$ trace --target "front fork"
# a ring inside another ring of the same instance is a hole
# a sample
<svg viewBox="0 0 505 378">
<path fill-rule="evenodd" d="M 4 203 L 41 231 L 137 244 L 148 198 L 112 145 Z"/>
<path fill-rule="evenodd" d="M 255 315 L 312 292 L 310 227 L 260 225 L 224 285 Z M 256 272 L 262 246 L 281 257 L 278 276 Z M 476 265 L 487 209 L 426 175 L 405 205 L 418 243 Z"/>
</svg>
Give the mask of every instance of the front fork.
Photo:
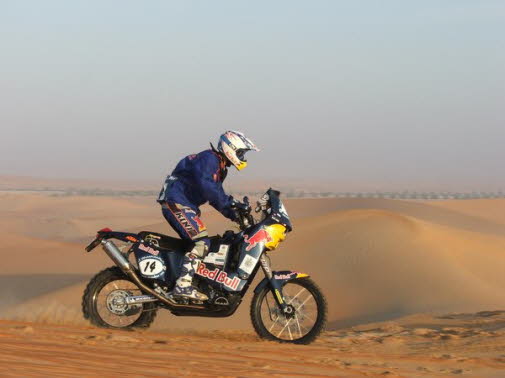
<svg viewBox="0 0 505 378">
<path fill-rule="evenodd" d="M 282 281 L 274 279 L 270 264 L 270 261 L 267 257 L 265 253 L 263 253 L 260 258 L 261 267 L 266 277 L 269 281 L 271 290 L 277 304 L 281 310 L 285 315 L 293 314 L 294 310 L 293 306 L 285 303 L 282 291 Z"/>
</svg>

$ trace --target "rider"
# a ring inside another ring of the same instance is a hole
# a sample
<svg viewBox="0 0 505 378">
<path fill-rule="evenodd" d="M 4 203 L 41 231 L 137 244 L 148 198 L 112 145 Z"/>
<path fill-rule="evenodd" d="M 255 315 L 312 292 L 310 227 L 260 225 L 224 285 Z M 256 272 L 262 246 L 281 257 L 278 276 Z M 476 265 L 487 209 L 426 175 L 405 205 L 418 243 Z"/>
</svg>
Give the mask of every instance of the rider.
<svg viewBox="0 0 505 378">
<path fill-rule="evenodd" d="M 242 133 L 235 131 L 228 131 L 221 135 L 218 142 L 217 149 L 211 144 L 211 148 L 196 154 L 187 156 L 179 162 L 174 170 L 166 179 L 157 201 L 161 204 L 163 216 L 182 239 L 188 240 L 194 243 L 193 249 L 185 255 L 180 276 L 177 280 L 175 288 L 169 294 L 174 297 L 184 297 L 203 301 L 209 298 L 192 286 L 192 281 L 197 265 L 204 257 L 210 247 L 210 240 L 204 224 L 199 217 L 201 213 L 199 207 L 207 202 L 226 217 L 234 221 L 238 218 L 234 209 L 247 207 L 245 205 L 234 200 L 232 196 L 226 194 L 222 185 L 227 173 L 227 167 L 233 165 L 239 171 L 245 168 L 248 164 L 244 154 L 250 150 L 260 151 L 255 144 Z"/>
</svg>

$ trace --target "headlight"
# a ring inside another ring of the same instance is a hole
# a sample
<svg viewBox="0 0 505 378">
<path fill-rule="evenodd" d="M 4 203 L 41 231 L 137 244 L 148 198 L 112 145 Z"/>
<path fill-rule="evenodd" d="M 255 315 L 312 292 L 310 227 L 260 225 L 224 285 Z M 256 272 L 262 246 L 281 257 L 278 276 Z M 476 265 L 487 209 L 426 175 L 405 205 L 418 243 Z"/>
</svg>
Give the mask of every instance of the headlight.
<svg viewBox="0 0 505 378">
<path fill-rule="evenodd" d="M 280 224 L 274 224 L 269 226 L 265 227 L 265 229 L 269 236 L 269 240 L 265 245 L 265 247 L 269 250 L 274 250 L 278 247 L 279 243 L 285 239 L 286 235 L 286 227 Z"/>
</svg>

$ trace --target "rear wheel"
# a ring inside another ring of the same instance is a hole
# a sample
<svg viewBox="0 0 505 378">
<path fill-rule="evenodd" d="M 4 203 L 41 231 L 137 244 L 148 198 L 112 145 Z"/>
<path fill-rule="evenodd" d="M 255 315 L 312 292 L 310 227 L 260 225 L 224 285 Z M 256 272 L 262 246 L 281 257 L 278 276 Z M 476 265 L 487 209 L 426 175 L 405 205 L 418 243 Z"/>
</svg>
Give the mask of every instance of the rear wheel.
<svg viewBox="0 0 505 378">
<path fill-rule="evenodd" d="M 260 337 L 270 340 L 282 342 L 301 344 L 308 344 L 314 341 L 323 330 L 326 324 L 327 306 L 326 301 L 319 287 L 310 278 L 300 278 L 288 281 L 284 284 L 282 289 L 285 303 L 294 310 L 291 314 L 284 314 L 277 304 L 270 288 L 268 285 L 254 295 L 251 305 L 251 318 L 254 328 Z"/>
<path fill-rule="evenodd" d="M 93 325 L 104 328 L 129 328 L 140 327 L 145 328 L 149 327 L 155 318 L 157 310 L 155 303 L 147 303 L 131 305 L 126 303 L 126 297 L 134 295 L 142 295 L 141 290 L 132 282 L 128 278 L 118 267 L 112 267 L 104 270 L 93 277 L 86 287 L 82 300 L 82 308 L 84 317 L 90 321 Z"/>
</svg>

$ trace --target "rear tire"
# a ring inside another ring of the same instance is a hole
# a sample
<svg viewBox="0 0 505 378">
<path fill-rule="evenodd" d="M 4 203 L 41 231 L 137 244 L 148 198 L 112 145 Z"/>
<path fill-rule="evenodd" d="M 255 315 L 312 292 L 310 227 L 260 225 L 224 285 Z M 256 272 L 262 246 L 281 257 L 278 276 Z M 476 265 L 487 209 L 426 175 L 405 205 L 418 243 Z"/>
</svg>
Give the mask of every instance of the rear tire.
<svg viewBox="0 0 505 378">
<path fill-rule="evenodd" d="M 147 328 L 151 325 L 155 318 L 157 313 L 156 303 L 145 303 L 128 307 L 124 315 L 117 315 L 110 311 L 109 312 L 113 320 L 116 317 L 120 322 L 114 323 L 107 319 L 107 308 L 100 304 L 100 295 L 103 288 L 110 284 L 114 286 L 116 281 L 123 283 L 123 286 L 127 281 L 128 291 L 141 292 L 118 267 L 110 267 L 100 272 L 93 277 L 88 284 L 84 292 L 82 299 L 82 310 L 85 319 L 89 320 L 92 325 L 103 328 L 129 329 L 134 328 Z M 131 314 L 127 314 L 129 310 Z"/>
<path fill-rule="evenodd" d="M 327 315 L 327 303 L 321 290 L 310 278 L 299 278 L 284 282 L 283 289 L 290 285 L 292 286 L 296 285 L 302 288 L 299 293 L 305 290 L 310 294 L 317 310 L 317 316 L 314 316 L 313 323 L 308 329 L 300 325 L 303 316 L 302 313 L 305 301 L 289 296 L 284 292 L 285 303 L 294 305 L 296 317 L 289 319 L 281 314 L 276 303 L 272 300 L 269 305 L 267 296 L 271 295 L 273 299 L 270 286 L 268 285 L 254 295 L 251 304 L 250 316 L 254 329 L 261 338 L 282 343 L 305 344 L 309 344 L 315 340 L 325 328 Z M 290 339 L 284 338 L 280 338 L 277 330 L 281 328 L 281 335 L 287 327 Z M 268 307 L 268 312 L 263 311 L 265 302 Z M 271 323 L 267 328 L 265 321 L 271 321 Z M 295 330 L 299 337 L 294 338 Z M 302 330 L 302 328 L 309 330 L 305 333 Z M 269 313 L 270 320 L 265 315 Z M 307 315 L 306 319 L 311 319 Z"/>
</svg>

